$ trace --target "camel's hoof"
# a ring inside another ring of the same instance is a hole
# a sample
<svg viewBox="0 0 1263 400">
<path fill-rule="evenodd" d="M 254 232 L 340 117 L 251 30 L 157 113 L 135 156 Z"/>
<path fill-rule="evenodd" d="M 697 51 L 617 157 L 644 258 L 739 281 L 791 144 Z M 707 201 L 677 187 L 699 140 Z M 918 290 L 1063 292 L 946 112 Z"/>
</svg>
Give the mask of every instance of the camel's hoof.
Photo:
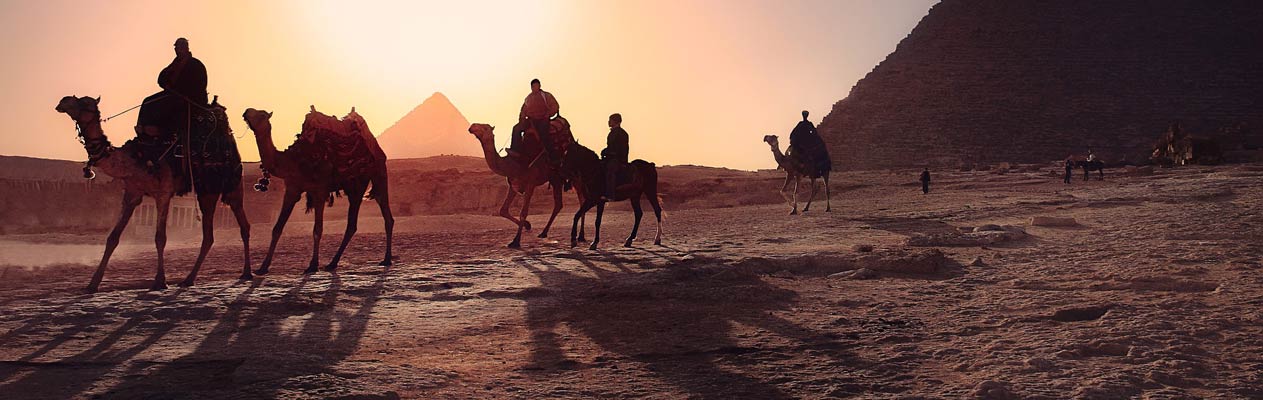
<svg viewBox="0 0 1263 400">
<path fill-rule="evenodd" d="M 307 274 L 312 274 L 317 272 L 318 270 L 318 265 L 314 263 L 313 263 L 302 273 Z"/>
<path fill-rule="evenodd" d="M 329 272 L 334 272 L 338 268 L 338 264 L 334 263 L 331 263 L 325 267 L 325 270 Z"/>
<path fill-rule="evenodd" d="M 798 210 L 795 209 L 788 214 L 791 215 L 797 215 L 799 214 Z"/>
<path fill-rule="evenodd" d="M 528 222 L 523 222 L 523 229 L 526 231 L 532 231 L 532 225 Z"/>
<path fill-rule="evenodd" d="M 659 240 L 655 240 L 654 245 L 658 246 L 662 246 L 661 241 Z"/>
<path fill-rule="evenodd" d="M 588 241 L 585 236 L 581 236 L 576 239 L 580 242 L 586 242 Z"/>
<path fill-rule="evenodd" d="M 98 290 L 98 286 L 94 285 L 89 285 L 84 291 L 88 294 L 93 294 L 97 292 Z"/>
<path fill-rule="evenodd" d="M 589 250 L 597 250 L 597 243 L 593 242 L 589 247 Z"/>
<path fill-rule="evenodd" d="M 178 285 L 181 287 L 190 287 L 194 286 L 194 280 L 190 279 L 185 279 L 187 280 L 181 281 Z"/>
<path fill-rule="evenodd" d="M 629 240 L 625 242 L 623 246 L 624 248 L 628 248 L 632 247 L 633 240 Z"/>
<path fill-rule="evenodd" d="M 571 249 L 572 248 L 577 247 L 577 244 L 578 242 L 574 240 L 572 240 L 570 244 Z"/>
<path fill-rule="evenodd" d="M 254 274 L 259 275 L 264 275 L 268 274 L 269 271 L 268 268 L 261 268 L 254 271 Z"/>
<path fill-rule="evenodd" d="M 543 239 L 547 238 L 547 231 L 543 231 L 545 232 L 541 232 L 537 237 L 541 239 Z"/>
<path fill-rule="evenodd" d="M 154 283 L 149 290 L 152 291 L 160 291 L 165 290 L 168 288 L 167 284 L 163 281 L 155 281 Z"/>
<path fill-rule="evenodd" d="M 831 208 L 827 208 L 826 210 L 826 214 L 827 213 L 831 212 Z"/>
<path fill-rule="evenodd" d="M 515 241 L 508 244 L 507 247 L 513 249 L 520 249 L 521 245 L 519 241 Z"/>
<path fill-rule="evenodd" d="M 386 259 L 378 263 L 379 266 L 388 267 L 393 265 L 393 261 L 389 258 Z"/>
<path fill-rule="evenodd" d="M 242 274 L 239 278 L 239 280 L 244 281 L 253 280 L 253 275 L 249 272 L 247 271 Z"/>
</svg>

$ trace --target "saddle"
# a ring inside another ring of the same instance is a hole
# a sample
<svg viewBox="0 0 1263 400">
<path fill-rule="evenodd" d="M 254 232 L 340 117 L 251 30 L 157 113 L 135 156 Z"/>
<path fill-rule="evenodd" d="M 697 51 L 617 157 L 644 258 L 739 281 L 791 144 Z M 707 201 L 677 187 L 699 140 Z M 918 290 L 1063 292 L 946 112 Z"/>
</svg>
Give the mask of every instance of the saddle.
<svg viewBox="0 0 1263 400">
<path fill-rule="evenodd" d="M 530 164 L 543 157 L 543 145 L 536 130 L 530 124 L 520 123 L 514 126 L 513 139 L 508 150 L 509 157 L 522 164 Z M 552 143 L 546 144 L 552 146 L 553 153 L 563 158 L 570 145 L 574 141 L 569 122 L 563 117 L 559 117 L 550 121 L 550 136 Z"/>
<path fill-rule="evenodd" d="M 143 133 L 125 143 L 120 150 L 148 166 L 150 174 L 156 174 L 162 164 L 169 166 L 175 175 L 180 178 L 181 187 L 177 188 L 177 194 L 184 195 L 195 189 L 198 194 L 230 192 L 240 185 L 242 169 L 240 156 L 228 120 L 225 107 L 219 104 L 216 98 L 210 105 L 194 107 L 186 123 L 161 128 L 162 135 L 155 137 Z"/>
<path fill-rule="evenodd" d="M 368 129 L 364 120 L 352 110 L 351 114 L 340 120 L 335 117 L 318 112 L 313 108 L 305 118 L 302 128 L 295 141 L 285 152 L 294 155 L 303 169 L 313 172 L 317 176 L 329 177 L 334 186 L 328 189 L 334 191 L 353 181 L 366 178 L 374 174 L 377 168 L 385 164 L 385 156 Z"/>
</svg>

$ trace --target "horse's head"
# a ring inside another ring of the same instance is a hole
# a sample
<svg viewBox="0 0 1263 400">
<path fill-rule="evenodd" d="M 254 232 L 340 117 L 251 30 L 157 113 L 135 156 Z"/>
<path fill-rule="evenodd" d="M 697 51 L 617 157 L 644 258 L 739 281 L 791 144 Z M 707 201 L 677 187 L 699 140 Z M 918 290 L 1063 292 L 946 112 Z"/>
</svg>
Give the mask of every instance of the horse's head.
<svg viewBox="0 0 1263 400">
<path fill-rule="evenodd" d="M 100 120 L 100 112 L 98 106 L 100 101 L 100 97 L 95 98 L 87 97 L 64 96 L 59 102 L 55 109 L 58 112 L 67 114 L 74 121 L 81 124 Z"/>
<path fill-rule="evenodd" d="M 468 131 L 473 135 L 480 141 L 487 140 L 491 138 L 494 133 L 494 127 L 488 124 L 480 123 L 474 123 L 469 127 Z"/>
<path fill-rule="evenodd" d="M 776 135 L 766 135 L 763 137 L 763 141 L 773 146 L 778 146 L 778 136 Z"/>
<path fill-rule="evenodd" d="M 271 133 L 270 119 L 273 113 L 263 110 L 259 110 L 252 108 L 247 108 L 243 114 L 243 118 L 251 130 L 257 134 L 261 131 Z"/>
</svg>

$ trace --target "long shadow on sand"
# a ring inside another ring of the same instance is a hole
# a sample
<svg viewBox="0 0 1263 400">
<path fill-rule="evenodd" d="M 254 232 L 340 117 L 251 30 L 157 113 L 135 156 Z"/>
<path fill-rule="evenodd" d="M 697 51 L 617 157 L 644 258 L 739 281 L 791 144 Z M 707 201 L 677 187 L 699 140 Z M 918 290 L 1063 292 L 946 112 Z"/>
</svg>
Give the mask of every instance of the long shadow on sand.
<svg viewBox="0 0 1263 400">
<path fill-rule="evenodd" d="M 78 355 L 44 365 L 15 367 L 34 370 L 13 383 L 0 388 L 0 393 L 18 393 L 31 398 L 71 398 L 80 396 L 106 375 L 120 375 L 122 383 L 100 395 L 110 398 L 286 398 L 284 390 L 304 390 L 303 380 L 310 377 L 328 378 L 333 367 L 357 349 L 384 283 L 384 273 L 369 285 L 348 287 L 334 274 L 323 291 L 303 291 L 310 282 L 306 279 L 286 291 L 260 292 L 261 280 L 257 280 L 228 303 L 194 351 L 170 361 L 143 361 L 131 359 L 177 328 L 189 329 L 193 326 L 180 316 L 140 316 L 130 319 L 96 345 Z M 140 342 L 114 350 L 125 336 L 135 336 L 138 329 L 143 337 Z M 338 302 L 355 304 L 353 311 L 338 310 Z M 285 324 L 289 318 L 301 319 L 301 323 Z M 315 385 L 327 385 L 333 382 L 319 382 Z"/>
<path fill-rule="evenodd" d="M 808 351 L 826 356 L 826 368 L 850 369 L 867 364 L 845 348 L 849 346 L 772 314 L 778 311 L 787 311 L 798 295 L 792 291 L 776 287 L 751 274 L 726 274 L 717 278 L 713 271 L 701 272 L 683 267 L 636 273 L 615 261 L 608 270 L 584 258 L 576 258 L 596 276 L 567 271 L 545 259 L 530 257 L 516 261 L 539 278 L 541 286 L 554 295 L 525 298 L 532 346 L 530 361 L 526 371 L 554 382 L 554 375 L 582 368 L 606 368 L 602 363 L 612 362 L 622 366 L 643 365 L 647 373 L 677 388 L 692 398 L 748 398 L 775 399 L 792 397 L 777 386 L 790 373 L 774 363 Z M 567 357 L 556 329 L 563 325 L 587 337 L 609 355 L 600 355 L 597 363 L 588 366 Z M 736 337 L 739 326 L 770 333 Z M 607 396 L 667 395 L 665 393 L 600 393 Z M 641 390 L 653 390 L 633 381 L 621 386 Z M 633 371 L 613 370 L 616 376 L 644 375 Z M 612 391 L 618 384 L 605 387 Z"/>
</svg>

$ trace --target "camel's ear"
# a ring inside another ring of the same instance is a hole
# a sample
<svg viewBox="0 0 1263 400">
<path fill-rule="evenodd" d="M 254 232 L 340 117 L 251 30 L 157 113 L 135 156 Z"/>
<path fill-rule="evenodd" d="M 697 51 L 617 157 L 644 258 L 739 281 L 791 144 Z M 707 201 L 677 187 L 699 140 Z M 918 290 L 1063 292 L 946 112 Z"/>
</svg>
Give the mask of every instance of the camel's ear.
<svg viewBox="0 0 1263 400">
<path fill-rule="evenodd" d="M 495 126 L 493 125 L 489 125 L 490 129 L 493 130 L 495 129 Z"/>
<path fill-rule="evenodd" d="M 98 96 L 95 98 L 95 102 L 98 104 L 100 103 L 101 97 L 102 96 Z"/>
<path fill-rule="evenodd" d="M 271 111 L 267 112 L 268 117 L 271 118 L 273 114 L 273 112 L 269 112 Z"/>
</svg>

